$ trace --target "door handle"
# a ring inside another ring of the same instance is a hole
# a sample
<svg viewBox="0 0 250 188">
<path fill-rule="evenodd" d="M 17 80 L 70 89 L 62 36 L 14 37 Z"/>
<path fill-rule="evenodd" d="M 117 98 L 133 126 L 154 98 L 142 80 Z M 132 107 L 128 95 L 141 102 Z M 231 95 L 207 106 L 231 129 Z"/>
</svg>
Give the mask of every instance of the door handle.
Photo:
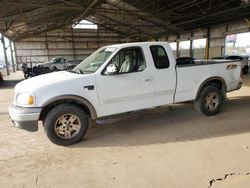
<svg viewBox="0 0 250 188">
<path fill-rule="evenodd" d="M 152 82 L 153 80 L 153 78 L 152 77 L 148 77 L 143 80 L 146 82 Z"/>
<path fill-rule="evenodd" d="M 84 89 L 93 90 L 94 90 L 94 85 L 87 85 L 89 86 L 84 86 Z"/>
</svg>

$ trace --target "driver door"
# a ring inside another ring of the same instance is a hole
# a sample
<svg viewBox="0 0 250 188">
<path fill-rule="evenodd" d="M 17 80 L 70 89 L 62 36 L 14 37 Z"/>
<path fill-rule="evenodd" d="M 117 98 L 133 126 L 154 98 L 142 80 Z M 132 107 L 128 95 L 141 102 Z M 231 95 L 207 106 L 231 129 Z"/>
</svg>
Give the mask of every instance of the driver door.
<svg viewBox="0 0 250 188">
<path fill-rule="evenodd" d="M 109 64 L 111 63 L 116 65 L 117 69 L 117 73 L 113 75 L 109 75 L 105 74 L 106 68 L 102 71 L 102 74 L 96 76 L 96 80 L 99 99 L 101 110 L 101 115 L 104 116 L 115 114 L 147 108 L 152 107 L 153 101 L 153 97 L 152 74 L 147 67 L 142 49 L 139 47 L 135 47 L 131 48 L 126 48 L 119 51 L 114 57 Z M 123 69 L 125 60 L 127 60 L 126 64 L 127 63 L 131 63 L 133 67 L 126 69 L 128 71 L 119 71 Z"/>
</svg>

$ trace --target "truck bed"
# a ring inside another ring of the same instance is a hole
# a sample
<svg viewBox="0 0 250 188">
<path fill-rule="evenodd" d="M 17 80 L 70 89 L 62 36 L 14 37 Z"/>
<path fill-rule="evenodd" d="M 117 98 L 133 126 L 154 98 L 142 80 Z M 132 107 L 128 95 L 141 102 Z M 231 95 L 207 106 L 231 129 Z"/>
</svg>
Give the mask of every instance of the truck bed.
<svg viewBox="0 0 250 188">
<path fill-rule="evenodd" d="M 227 87 L 227 92 L 237 89 L 239 81 L 239 77 L 241 70 L 241 63 L 238 61 L 213 60 L 212 60 L 197 60 L 191 64 L 180 65 L 176 65 L 177 85 L 175 97 L 175 103 L 189 100 L 190 101 L 194 100 L 199 89 L 197 87 L 201 86 L 204 81 L 208 78 L 220 78 L 224 80 Z M 231 64 L 238 65 L 234 69 L 230 69 L 226 68 Z M 237 69 L 237 71 L 234 70 Z"/>
</svg>

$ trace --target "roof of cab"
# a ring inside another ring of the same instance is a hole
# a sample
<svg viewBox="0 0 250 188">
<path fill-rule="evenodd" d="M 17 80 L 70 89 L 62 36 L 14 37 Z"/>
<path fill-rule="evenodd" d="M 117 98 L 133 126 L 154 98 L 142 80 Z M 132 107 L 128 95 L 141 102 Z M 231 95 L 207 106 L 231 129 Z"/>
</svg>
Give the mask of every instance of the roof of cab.
<svg viewBox="0 0 250 188">
<path fill-rule="evenodd" d="M 142 46 L 146 45 L 144 46 L 153 45 L 158 45 L 156 44 L 160 45 L 169 44 L 166 42 L 157 42 L 153 41 L 155 42 L 140 42 L 126 43 L 116 44 L 105 46 L 103 47 L 112 47 L 119 48 L 123 47 L 138 46 Z"/>
</svg>

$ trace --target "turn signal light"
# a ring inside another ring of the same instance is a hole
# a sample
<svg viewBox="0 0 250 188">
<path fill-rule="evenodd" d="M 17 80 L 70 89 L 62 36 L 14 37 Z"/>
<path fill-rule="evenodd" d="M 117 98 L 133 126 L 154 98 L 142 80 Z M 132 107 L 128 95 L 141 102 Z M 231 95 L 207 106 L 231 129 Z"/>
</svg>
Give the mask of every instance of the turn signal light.
<svg viewBox="0 0 250 188">
<path fill-rule="evenodd" d="M 28 100 L 28 104 L 31 105 L 34 103 L 34 97 L 33 96 L 29 96 Z"/>
</svg>

